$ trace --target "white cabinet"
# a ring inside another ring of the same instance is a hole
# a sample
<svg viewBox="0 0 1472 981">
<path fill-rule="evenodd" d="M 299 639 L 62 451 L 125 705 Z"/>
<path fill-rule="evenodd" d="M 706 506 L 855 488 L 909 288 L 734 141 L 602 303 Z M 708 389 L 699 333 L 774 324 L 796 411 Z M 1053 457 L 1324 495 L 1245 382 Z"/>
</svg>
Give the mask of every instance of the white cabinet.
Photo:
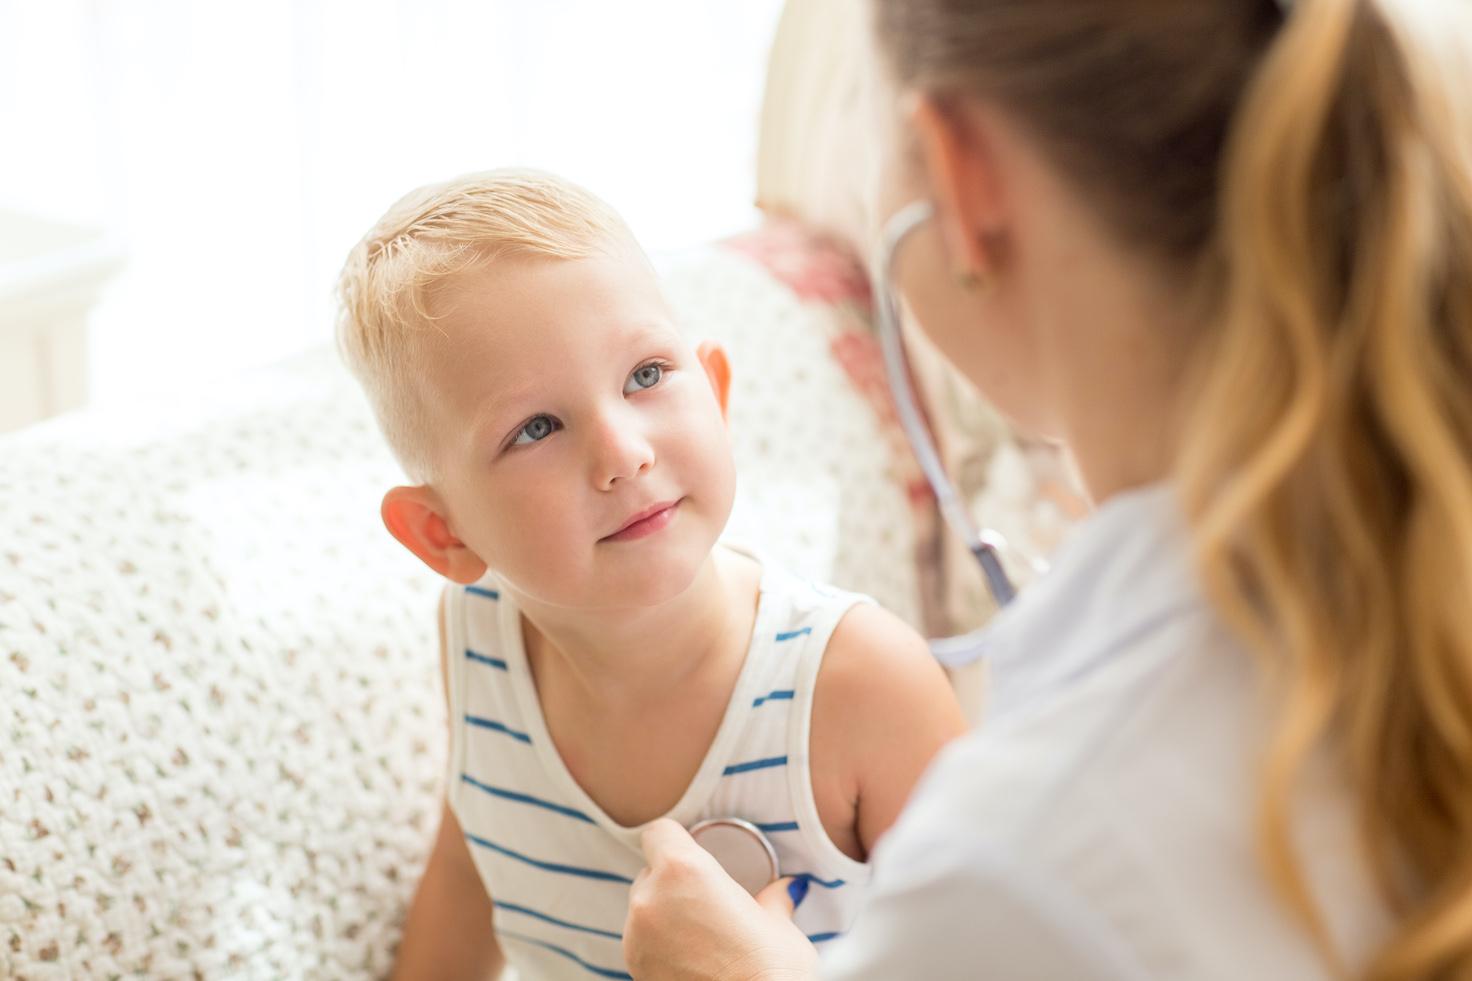
<svg viewBox="0 0 1472 981">
<path fill-rule="evenodd" d="M 87 398 L 87 318 L 106 283 L 122 265 L 122 249 L 101 232 L 0 209 L 0 433 L 81 405 Z"/>
</svg>

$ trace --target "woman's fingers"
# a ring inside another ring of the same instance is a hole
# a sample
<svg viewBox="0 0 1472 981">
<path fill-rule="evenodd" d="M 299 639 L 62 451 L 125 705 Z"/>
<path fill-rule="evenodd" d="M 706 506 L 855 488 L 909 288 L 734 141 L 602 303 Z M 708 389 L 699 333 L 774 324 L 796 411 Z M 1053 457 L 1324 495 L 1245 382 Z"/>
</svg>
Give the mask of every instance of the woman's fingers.
<svg viewBox="0 0 1472 981">
<path fill-rule="evenodd" d="M 806 878 L 778 880 L 765 888 L 755 902 L 678 823 L 663 818 L 648 825 L 640 839 L 647 863 L 631 887 L 623 941 L 624 954 L 631 974 L 640 981 L 697 981 L 738 977 L 810 977 L 817 954 L 804 935 L 790 923 L 794 901 L 800 897 Z"/>
<path fill-rule="evenodd" d="M 805 897 L 810 883 L 807 877 L 783 877 L 770 883 L 756 894 L 756 901 L 763 909 L 789 919 Z"/>
<path fill-rule="evenodd" d="M 671 819 L 661 818 L 647 826 L 641 836 L 641 844 L 647 864 L 644 871 L 654 878 L 667 881 L 664 888 L 671 888 L 670 883 L 678 884 L 690 878 L 707 878 L 713 876 L 723 879 L 729 878 L 713 857 L 697 843 L 684 827 Z"/>
<path fill-rule="evenodd" d="M 706 854 L 683 827 L 677 822 L 668 818 L 660 818 L 650 823 L 644 830 L 641 836 L 641 844 L 647 863 L 650 867 L 656 867 L 670 860 L 683 857 L 688 858 L 691 853 Z"/>
</svg>

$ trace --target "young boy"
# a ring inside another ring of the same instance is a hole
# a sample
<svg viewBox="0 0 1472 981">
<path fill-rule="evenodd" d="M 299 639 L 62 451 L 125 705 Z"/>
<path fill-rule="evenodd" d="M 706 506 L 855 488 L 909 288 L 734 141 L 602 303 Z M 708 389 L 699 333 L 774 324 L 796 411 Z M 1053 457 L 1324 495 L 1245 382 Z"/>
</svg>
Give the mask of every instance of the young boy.
<svg viewBox="0 0 1472 981">
<path fill-rule="evenodd" d="M 440 831 L 406 924 L 396 974 L 412 978 L 487 978 L 511 962 L 524 979 L 627 977 L 619 945 L 629 885 L 642 866 L 638 829 L 662 815 L 688 826 L 708 817 L 743 817 L 766 832 L 783 871 L 811 886 L 796 921 L 818 943 L 846 929 L 867 876 L 866 858 L 938 748 L 965 727 L 948 685 L 922 640 L 895 617 L 853 595 L 807 583 L 718 542 L 733 502 L 735 473 L 724 420 L 730 370 L 718 346 L 688 347 L 672 320 L 647 260 L 615 213 L 581 189 L 544 174 L 500 170 L 421 189 L 396 204 L 354 249 L 342 273 L 340 342 L 412 484 L 387 491 L 381 513 L 392 535 L 449 581 L 440 608 L 441 653 L 450 725 L 450 773 Z"/>
</svg>

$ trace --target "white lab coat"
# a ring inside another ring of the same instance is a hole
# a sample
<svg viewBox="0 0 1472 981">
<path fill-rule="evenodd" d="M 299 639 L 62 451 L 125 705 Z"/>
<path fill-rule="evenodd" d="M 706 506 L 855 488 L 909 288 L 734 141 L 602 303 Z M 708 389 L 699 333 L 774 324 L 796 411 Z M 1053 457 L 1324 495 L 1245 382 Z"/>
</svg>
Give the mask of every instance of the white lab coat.
<svg viewBox="0 0 1472 981">
<path fill-rule="evenodd" d="M 1258 762 L 1269 724 L 1251 654 L 1226 633 L 1198 591 L 1177 506 L 1168 488 L 1156 487 L 1114 497 L 1078 529 L 1057 555 L 1054 568 L 996 620 L 987 640 L 995 687 L 981 727 L 949 748 L 934 763 L 899 822 L 877 847 L 869 901 L 850 931 L 825 953 L 822 976 L 833 981 L 992 979 L 1310 979 L 1330 976 L 1308 938 L 1277 902 L 1258 862 L 1254 826 Z M 1356 849 L 1347 785 L 1321 760 L 1308 773 L 1294 830 L 1331 931 L 1353 966 L 1387 936 L 1390 922 Z"/>
</svg>

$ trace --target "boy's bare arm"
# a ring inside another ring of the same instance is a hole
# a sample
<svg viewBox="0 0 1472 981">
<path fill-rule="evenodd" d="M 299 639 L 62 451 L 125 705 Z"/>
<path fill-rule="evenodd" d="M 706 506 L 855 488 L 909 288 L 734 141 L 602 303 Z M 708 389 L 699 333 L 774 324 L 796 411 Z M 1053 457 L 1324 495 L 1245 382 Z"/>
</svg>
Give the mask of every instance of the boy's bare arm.
<svg viewBox="0 0 1472 981">
<path fill-rule="evenodd" d="M 471 858 L 468 846 L 448 802 L 444 805 L 437 837 L 410 909 L 392 976 L 397 981 L 415 981 L 419 979 L 483 981 L 501 976 L 505 961 L 492 928 L 493 906 Z M 440 653 L 442 678 L 447 677 L 448 666 L 445 645 L 443 598 L 440 607 Z"/>
<path fill-rule="evenodd" d="M 832 763 L 851 788 L 855 804 L 854 828 L 865 854 L 869 854 L 882 834 L 894 823 L 919 778 L 941 747 L 967 730 L 967 723 L 945 673 L 931 655 L 925 640 L 895 615 L 877 606 L 865 604 L 853 607 L 834 630 L 816 683 L 812 734 L 814 766 Z"/>
<path fill-rule="evenodd" d="M 416 981 L 420 979 L 464 979 L 468 981 L 487 981 L 500 975 L 505 962 L 492 930 L 492 905 L 475 870 L 456 819 L 447 805 L 443 811 L 438 837 L 410 909 L 392 976 L 397 981 Z"/>
</svg>

